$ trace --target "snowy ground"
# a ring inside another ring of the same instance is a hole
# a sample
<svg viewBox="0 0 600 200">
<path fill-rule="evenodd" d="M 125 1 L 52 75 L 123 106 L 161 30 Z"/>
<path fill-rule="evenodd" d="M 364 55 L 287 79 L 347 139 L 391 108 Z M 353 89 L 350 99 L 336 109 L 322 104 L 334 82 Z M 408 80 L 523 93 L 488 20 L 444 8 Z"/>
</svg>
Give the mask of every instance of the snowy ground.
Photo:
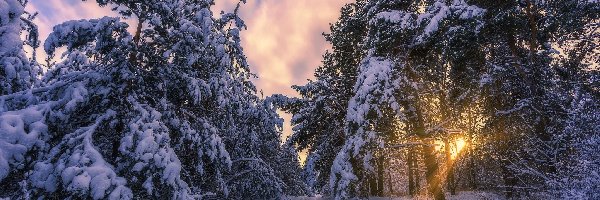
<svg viewBox="0 0 600 200">
<path fill-rule="evenodd" d="M 501 195 L 492 193 L 480 192 L 475 192 L 468 191 L 464 192 L 460 192 L 456 195 L 445 194 L 448 200 L 501 200 L 506 199 Z M 432 198 L 424 196 L 415 197 L 413 198 L 407 196 L 405 197 L 370 197 L 369 200 L 428 200 Z M 326 200 L 331 198 L 316 196 L 314 197 L 290 197 L 289 200 Z"/>
</svg>

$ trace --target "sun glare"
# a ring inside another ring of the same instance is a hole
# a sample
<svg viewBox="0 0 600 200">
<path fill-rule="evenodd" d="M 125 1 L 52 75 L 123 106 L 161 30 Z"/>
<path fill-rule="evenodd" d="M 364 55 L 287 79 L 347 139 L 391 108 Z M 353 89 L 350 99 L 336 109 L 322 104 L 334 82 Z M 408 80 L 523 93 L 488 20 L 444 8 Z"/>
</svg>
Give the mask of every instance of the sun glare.
<svg viewBox="0 0 600 200">
<path fill-rule="evenodd" d="M 451 156 L 452 159 L 456 159 L 458 155 L 461 151 L 466 145 L 466 141 L 462 138 L 457 138 L 454 142 L 455 147 L 454 148 L 451 152 L 452 153 Z"/>
<path fill-rule="evenodd" d="M 462 138 L 456 138 L 453 142 L 449 144 L 450 146 L 449 150 L 450 152 L 450 158 L 453 160 L 457 158 L 459 154 L 467 144 L 467 142 Z M 435 151 L 436 151 L 440 152 L 445 151 L 445 143 L 441 140 L 435 140 L 434 143 Z"/>
</svg>

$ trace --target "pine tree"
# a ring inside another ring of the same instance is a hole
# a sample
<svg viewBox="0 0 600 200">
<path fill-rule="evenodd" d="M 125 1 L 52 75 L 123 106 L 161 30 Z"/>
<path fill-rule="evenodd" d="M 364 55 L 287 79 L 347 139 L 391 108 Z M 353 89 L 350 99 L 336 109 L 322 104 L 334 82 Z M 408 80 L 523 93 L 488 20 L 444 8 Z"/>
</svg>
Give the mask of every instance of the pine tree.
<svg viewBox="0 0 600 200">
<path fill-rule="evenodd" d="M 550 179 L 557 174 L 557 164 L 561 162 L 564 145 L 568 143 L 560 138 L 559 134 L 566 126 L 565 120 L 569 111 L 565 109 L 570 104 L 568 94 L 575 92 L 564 86 L 573 85 L 572 78 L 581 79 L 587 65 L 581 62 L 580 56 L 587 57 L 585 52 L 568 50 L 567 46 L 578 43 L 576 35 L 587 32 L 583 30 L 598 17 L 597 13 L 598 5 L 593 3 L 570 1 L 542 2 L 527 1 L 518 2 L 490 2 L 481 4 L 489 10 L 486 20 L 491 24 L 482 30 L 486 39 L 484 44 L 491 50 L 486 50 L 490 56 L 487 63 L 488 72 L 484 76 L 485 82 L 483 96 L 487 115 L 491 117 L 486 120 L 488 131 L 496 133 L 496 144 L 491 145 L 502 171 L 507 196 L 518 195 L 529 192 L 512 189 L 518 187 L 527 187 L 545 191 Z M 555 46 L 575 56 L 563 61 Z M 581 88 L 590 92 L 588 84 L 583 84 Z"/>
<path fill-rule="evenodd" d="M 301 177 L 302 173 L 302 168 L 300 165 L 298 154 L 295 148 L 291 146 L 284 144 L 281 151 L 279 151 L 279 155 L 277 157 L 277 162 L 274 166 L 275 166 L 275 172 L 278 173 L 277 176 L 282 178 L 283 187 L 283 191 L 286 195 L 293 196 L 305 196 L 310 192 L 308 187 L 303 178 Z"/>
<path fill-rule="evenodd" d="M 37 27 L 31 22 L 36 15 L 28 13 L 24 9 L 27 1 L 19 0 L 4 0 L 0 2 L 1 7 L 0 14 L 0 95 L 5 95 L 30 89 L 37 81 L 40 68 L 35 61 L 35 49 L 38 45 L 37 36 L 38 32 Z M 23 43 L 33 47 L 34 51 L 32 54 L 33 59 L 29 59 L 24 50 Z M 16 105 L 11 105 L 3 102 L 0 106 L 0 111 L 2 111 Z M 26 35 L 26 41 L 22 41 L 21 36 L 25 31 Z"/>
<path fill-rule="evenodd" d="M 348 102 L 353 95 L 353 89 L 358 71 L 357 65 L 364 56 L 364 50 L 360 47 L 366 34 L 366 23 L 365 12 L 362 8 L 365 1 L 357 1 L 357 2 L 345 5 L 341 10 L 341 15 L 338 21 L 330 27 L 331 33 L 325 35 L 325 39 L 332 44 L 332 51 L 324 54 L 322 64 L 315 72 L 316 79 L 303 86 L 292 86 L 303 97 L 289 99 L 283 107 L 285 111 L 293 114 L 292 122 L 294 132 L 286 143 L 295 145 L 299 151 L 308 150 L 307 161 L 304 173 L 311 176 L 306 181 L 315 193 L 326 193 L 330 170 L 334 158 L 344 142 L 345 136 L 343 128 L 347 111 Z"/>
<path fill-rule="evenodd" d="M 0 5 L 0 95 L 9 95 L 9 98 L 0 98 L 0 190 L 3 191 L 0 197 L 16 197 L 22 193 L 26 171 L 22 170 L 38 155 L 27 153 L 31 149 L 43 148 L 43 144 L 38 141 L 45 136 L 45 126 L 40 121 L 42 117 L 36 109 L 27 109 L 23 112 L 10 112 L 10 110 L 21 109 L 29 104 L 35 103 L 35 99 L 29 95 L 21 96 L 10 96 L 11 94 L 26 91 L 38 83 L 39 67 L 34 59 L 29 59 L 27 54 L 24 50 L 24 44 L 31 46 L 34 50 L 30 55 L 35 58 L 35 49 L 38 45 L 37 36 L 37 27 L 32 22 L 35 15 L 23 10 L 28 1 L 12 0 L 1 0 Z M 21 34 L 25 34 L 26 41 L 21 40 Z"/>
<path fill-rule="evenodd" d="M 348 195 L 365 195 L 367 186 L 365 182 L 375 171 L 373 167 L 383 165 L 374 160 L 376 153 L 389 144 L 390 138 L 397 137 L 397 130 L 404 126 L 406 130 L 404 138 L 415 135 L 423 146 L 422 152 L 426 169 L 425 175 L 429 192 L 437 199 L 445 199 L 440 183 L 441 176 L 438 172 L 440 167 L 432 141 L 448 137 L 442 134 L 444 129 L 451 128 L 459 121 L 454 115 L 461 113 L 460 107 L 470 101 L 470 97 L 466 95 L 477 76 L 464 69 L 477 71 L 477 60 L 467 61 L 464 55 L 453 55 L 448 43 L 460 43 L 466 38 L 473 37 L 482 23 L 479 18 L 485 11 L 480 8 L 461 1 L 448 2 L 440 1 L 407 2 L 393 1 L 373 1 L 366 4 L 369 11 L 369 33 L 366 45 L 369 53 L 361 64 L 361 70 L 355 90 L 356 94 L 349 105 L 346 131 L 348 135 L 352 135 L 336 158 L 332 170 L 331 185 L 336 191 L 336 197 L 343 198 Z M 459 108 L 455 110 L 448 110 L 449 106 Z M 470 49 L 462 49 L 467 53 Z"/>
<path fill-rule="evenodd" d="M 368 183 L 380 166 L 376 158 L 395 133 L 388 130 L 407 130 L 402 134 L 415 135 L 422 143 L 428 189 L 435 199 L 443 199 L 440 164 L 433 147 L 432 140 L 446 140 L 451 137 L 445 130 L 464 127 L 467 116 L 475 110 L 485 127 L 472 130 L 481 148 L 474 153 L 488 155 L 487 160 L 478 162 L 486 169 L 500 170 L 501 177 L 484 177 L 502 181 L 509 198 L 514 194 L 513 188 L 532 188 L 539 191 L 548 191 L 549 183 L 560 179 L 555 166 L 563 162 L 568 144 L 560 134 L 567 126 L 569 106 L 573 104 L 571 94 L 584 93 L 597 96 L 596 83 L 586 75 L 593 71 L 597 45 L 590 45 L 595 41 L 598 3 L 592 2 L 562 1 L 551 2 L 523 1 L 514 2 L 466 1 L 423 1 L 407 2 L 391 1 L 369 1 L 363 9 L 368 10 L 369 32 L 365 44 L 368 54 L 362 62 L 354 96 L 349 103 L 346 128 L 347 141 L 332 165 L 331 186 L 336 198 L 372 195 L 373 184 Z M 580 87 L 570 88 L 575 81 Z M 557 52 L 555 45 L 566 53 Z M 449 159 L 444 165 L 453 165 Z M 447 176 L 449 182 L 453 176 Z"/>
<path fill-rule="evenodd" d="M 70 21 L 56 26 L 43 47 L 51 57 L 58 47 L 66 47 L 65 56 L 45 74 L 40 86 L 24 92 L 1 96 L 5 100 L 32 95 L 36 102 L 24 109 L 1 113 L 2 125 L 20 133 L 29 131 L 28 149 L 22 151 L 41 154 L 19 170 L 28 174 L 22 197 L 29 195 L 36 197 L 71 197 L 101 199 L 162 198 L 187 199 L 210 196 L 221 198 L 281 197 L 285 188 L 281 180 L 291 175 L 276 171 L 275 165 L 287 156 L 282 154 L 285 150 L 279 145 L 282 122 L 271 103 L 257 97 L 255 88 L 249 80 L 253 76 L 250 72 L 241 47 L 239 32 L 246 27 L 236 13 L 225 13 L 216 19 L 210 10 L 213 1 L 180 0 L 148 2 L 132 1 L 97 1 L 101 6 L 112 5 L 125 17 L 135 17 L 139 20 L 133 37 L 126 31 L 128 25 L 115 18 L 106 17 L 98 19 Z M 37 150 L 31 150 L 34 143 Z M 24 158 L 15 156 L 18 161 Z"/>
</svg>

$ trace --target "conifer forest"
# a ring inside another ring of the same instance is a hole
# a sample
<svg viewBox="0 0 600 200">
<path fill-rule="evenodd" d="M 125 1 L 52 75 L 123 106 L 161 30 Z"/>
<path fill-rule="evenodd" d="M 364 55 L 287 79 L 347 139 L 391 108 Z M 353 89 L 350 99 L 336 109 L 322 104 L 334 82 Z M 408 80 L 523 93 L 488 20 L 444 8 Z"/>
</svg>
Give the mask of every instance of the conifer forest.
<svg viewBox="0 0 600 200">
<path fill-rule="evenodd" d="M 110 15 L 98 18 L 69 20 L 56 24 L 41 24 L 36 20 L 45 10 L 32 10 L 28 4 L 39 0 L 0 0 L 0 199 L 347 199 L 600 199 L 600 0 L 352 0 L 336 9 L 337 17 L 320 39 L 329 44 L 311 78 L 298 85 L 286 85 L 297 94 L 265 94 L 254 83 L 262 77 L 252 68 L 242 39 L 248 28 L 241 14 L 250 0 L 236 0 L 233 8 L 220 12 L 214 9 L 217 0 L 87 0 L 87 4 L 112 10 Z M 291 135 L 283 137 L 284 123 L 292 123 Z M 50 33 L 42 35 L 41 26 L 50 26 Z M 292 115 L 291 120 L 283 120 L 281 113 Z"/>
</svg>

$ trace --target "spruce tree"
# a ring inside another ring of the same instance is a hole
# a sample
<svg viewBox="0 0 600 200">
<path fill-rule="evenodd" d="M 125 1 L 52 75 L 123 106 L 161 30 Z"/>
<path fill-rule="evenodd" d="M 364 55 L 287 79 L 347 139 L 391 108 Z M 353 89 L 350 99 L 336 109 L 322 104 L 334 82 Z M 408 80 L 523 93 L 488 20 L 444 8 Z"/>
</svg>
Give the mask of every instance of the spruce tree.
<svg viewBox="0 0 600 200">
<path fill-rule="evenodd" d="M 38 46 L 37 36 L 38 34 L 37 26 L 31 22 L 36 14 L 27 13 L 24 9 L 28 1 L 18 0 L 4 0 L 0 2 L 1 7 L 0 14 L 0 95 L 5 95 L 29 89 L 37 83 L 38 77 L 40 70 L 38 65 L 35 61 L 35 50 Z M 24 50 L 24 44 L 31 46 L 34 50 L 30 59 Z M 9 107 L 14 105 L 3 104 L 0 108 L 0 111 L 11 108 L 5 108 L 5 106 Z M 21 34 L 25 34 L 25 42 L 21 38 Z"/>
<path fill-rule="evenodd" d="M 30 153 L 39 154 L 17 170 L 27 174 L 22 196 L 109 199 L 154 198 L 185 199 L 209 197 L 224 198 L 280 198 L 286 186 L 283 182 L 294 175 L 281 173 L 282 168 L 274 166 L 287 159 L 279 139 L 282 123 L 272 103 L 257 97 L 255 88 L 249 79 L 255 76 L 250 72 L 240 42 L 240 31 L 246 27 L 236 13 L 224 13 L 217 19 L 210 10 L 213 1 L 176 0 L 151 2 L 131 1 L 97 1 L 102 6 L 113 6 L 123 17 L 135 17 L 138 21 L 134 34 L 126 32 L 129 25 L 116 18 L 106 17 L 98 19 L 69 21 L 56 26 L 43 47 L 52 58 L 57 48 L 66 47 L 64 56 L 44 74 L 41 85 L 25 92 L 8 94 L 1 97 L 5 102 L 25 96 L 35 99 L 28 107 L 2 113 L 3 134 L 29 132 L 29 136 L 16 141 L 27 142 L 27 148 L 9 152 L 8 159 L 23 160 L 21 154 Z"/>
<path fill-rule="evenodd" d="M 556 165 L 565 163 L 564 159 L 569 158 L 568 140 L 563 133 L 569 121 L 570 105 L 574 104 L 571 94 L 597 95 L 596 82 L 587 75 L 594 73 L 593 66 L 597 59 L 597 45 L 591 45 L 597 38 L 598 3 L 594 2 L 564 1 L 549 2 L 527 1 L 492 2 L 486 1 L 368 1 L 364 9 L 368 11 L 369 33 L 365 43 L 367 55 L 360 64 L 360 71 L 354 91 L 355 95 L 349 102 L 346 129 L 347 141 L 333 163 L 330 184 L 336 198 L 374 195 L 370 179 L 381 165 L 377 158 L 394 134 L 388 130 L 416 136 L 421 142 L 429 192 L 437 199 L 445 198 L 440 183 L 444 178 L 439 174 L 441 164 L 452 165 L 450 161 L 442 164 L 436 157 L 432 141 L 450 138 L 447 129 L 463 128 L 468 117 L 476 109 L 484 112 L 474 112 L 485 126 L 473 130 L 479 146 L 476 154 L 487 155 L 479 164 L 488 169 L 496 170 L 500 177 L 482 177 L 500 181 L 508 197 L 531 194 L 532 191 L 550 191 L 551 182 L 562 179 Z M 581 127 L 594 126 L 594 121 Z M 534 188 L 519 191 L 513 188 Z M 487 182 L 493 185 L 499 182 Z"/>
<path fill-rule="evenodd" d="M 452 129 L 458 120 L 455 116 L 461 110 L 449 110 L 448 107 L 457 107 L 469 101 L 469 96 L 465 96 L 475 78 L 464 77 L 465 74 L 472 76 L 477 75 L 461 69 L 478 70 L 469 68 L 477 65 L 478 60 L 467 61 L 460 55 L 452 55 L 447 43 L 459 43 L 464 39 L 477 34 L 477 28 L 483 24 L 479 18 L 485 11 L 480 8 L 461 1 L 448 2 L 442 1 L 405 2 L 395 1 L 370 1 L 365 9 L 369 10 L 369 33 L 366 45 L 369 53 L 360 65 L 361 69 L 358 81 L 355 87 L 356 94 L 349 103 L 346 131 L 351 137 L 337 157 L 332 167 L 331 186 L 338 197 L 372 194 L 367 183 L 368 178 L 376 173 L 375 167 L 381 167 L 382 163 L 376 159 L 381 149 L 390 144 L 390 138 L 397 137 L 397 129 L 404 129 L 405 139 L 415 135 L 418 144 L 423 145 L 422 153 L 426 170 L 425 175 L 429 191 L 435 199 L 445 199 L 440 183 L 441 178 L 438 173 L 440 166 L 435 154 L 433 141 L 446 138 L 443 129 Z M 415 141 L 404 141 L 410 143 Z"/>
<path fill-rule="evenodd" d="M 35 50 L 38 45 L 37 36 L 37 27 L 32 22 L 36 13 L 28 13 L 24 9 L 28 1 L 16 0 L 1 0 L 0 5 L 0 95 L 4 95 L 0 100 L 0 191 L 3 191 L 0 197 L 15 198 L 22 194 L 25 183 L 25 167 L 29 166 L 31 162 L 37 155 L 28 153 L 28 150 L 42 148 L 43 144 L 38 141 L 45 136 L 45 127 L 40 121 L 42 117 L 36 109 L 28 109 L 23 112 L 11 112 L 11 110 L 23 108 L 30 104 L 35 103 L 35 99 L 28 95 L 10 95 L 14 93 L 24 93 L 38 83 L 39 67 L 35 60 Z M 24 45 L 31 46 L 34 50 L 30 55 L 34 59 L 29 59 L 27 54 L 24 50 Z M 24 35 L 25 41 L 20 37 Z"/>
<path fill-rule="evenodd" d="M 304 174 L 308 175 L 306 182 L 316 193 L 326 193 L 328 189 L 327 185 L 329 179 L 330 167 L 337 153 L 343 144 L 345 139 L 343 127 L 345 122 L 348 102 L 353 95 L 353 89 L 358 71 L 357 65 L 365 55 L 362 43 L 366 34 L 366 25 L 365 10 L 361 9 L 366 1 L 357 1 L 357 2 L 345 5 L 341 10 L 341 15 L 338 21 L 330 26 L 330 34 L 325 34 L 325 39 L 332 44 L 332 51 L 324 53 L 322 65 L 316 69 L 315 75 L 316 79 L 302 86 L 292 86 L 302 97 L 286 99 L 284 110 L 292 114 L 293 133 L 287 141 L 288 144 L 295 145 L 299 151 L 308 150 L 307 159 Z"/>
</svg>

